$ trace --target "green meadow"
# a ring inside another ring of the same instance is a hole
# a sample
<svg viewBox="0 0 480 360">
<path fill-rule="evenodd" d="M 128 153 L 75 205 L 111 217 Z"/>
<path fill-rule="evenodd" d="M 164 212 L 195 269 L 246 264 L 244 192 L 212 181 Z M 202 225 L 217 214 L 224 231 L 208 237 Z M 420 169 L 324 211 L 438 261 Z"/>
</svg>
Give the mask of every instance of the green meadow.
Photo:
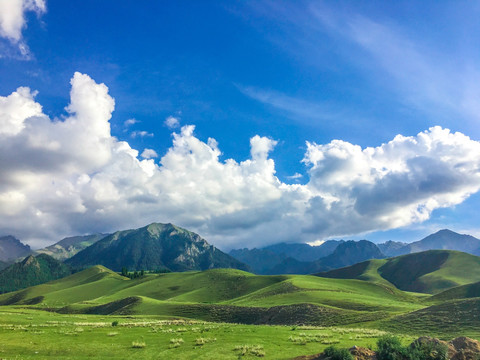
<svg viewBox="0 0 480 360">
<path fill-rule="evenodd" d="M 432 267 L 437 276 L 416 275 L 425 284 L 431 281 L 435 294 L 402 291 L 383 277 L 382 268 L 386 260 L 375 260 L 343 269 L 340 278 L 305 275 L 287 275 L 261 276 L 233 269 L 214 269 L 206 271 L 158 274 L 148 273 L 142 277 L 132 279 L 124 277 L 102 266 L 95 266 L 62 279 L 10 293 L 0 295 L 0 358 L 11 359 L 49 358 L 56 359 L 110 358 L 117 359 L 227 359 L 256 358 L 287 359 L 302 355 L 318 353 L 331 344 L 340 347 L 365 346 L 374 348 L 377 338 L 388 333 L 399 336 L 407 344 L 419 336 L 428 335 L 448 340 L 462 335 L 480 339 L 480 297 L 477 284 L 463 285 L 471 281 L 469 273 L 465 278 L 441 266 L 451 266 L 458 254 L 454 253 L 452 259 L 442 260 L 440 268 Z M 456 285 L 438 293 L 438 285 L 454 281 Z"/>
<path fill-rule="evenodd" d="M 377 338 L 386 332 L 368 328 L 328 327 L 314 326 L 280 326 L 215 323 L 183 319 L 172 320 L 157 316 L 115 316 L 58 314 L 39 310 L 27 309 L 17 306 L 0 308 L 0 358 L 5 359 L 88 359 L 94 357 L 104 359 L 224 359 L 255 358 L 288 359 L 300 355 L 319 352 L 329 345 L 348 346 L 373 346 Z M 412 340 L 413 336 L 402 336 L 406 343 Z"/>
</svg>

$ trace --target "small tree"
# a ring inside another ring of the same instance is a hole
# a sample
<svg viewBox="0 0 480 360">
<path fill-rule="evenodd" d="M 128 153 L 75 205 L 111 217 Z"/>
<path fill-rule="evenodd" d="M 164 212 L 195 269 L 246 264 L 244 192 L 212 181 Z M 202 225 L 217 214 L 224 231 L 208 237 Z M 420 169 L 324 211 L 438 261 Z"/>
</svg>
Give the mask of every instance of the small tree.
<svg viewBox="0 0 480 360">
<path fill-rule="evenodd" d="M 125 277 L 128 277 L 128 271 L 126 267 L 122 267 L 121 275 Z"/>
</svg>

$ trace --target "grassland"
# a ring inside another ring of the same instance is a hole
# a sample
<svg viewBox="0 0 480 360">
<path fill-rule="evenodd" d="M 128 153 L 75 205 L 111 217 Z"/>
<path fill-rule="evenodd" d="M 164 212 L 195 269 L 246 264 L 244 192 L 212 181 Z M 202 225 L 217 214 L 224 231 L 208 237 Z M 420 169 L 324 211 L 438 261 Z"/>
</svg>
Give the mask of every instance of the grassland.
<svg viewBox="0 0 480 360">
<path fill-rule="evenodd" d="M 385 264 L 385 260 L 373 260 L 354 269 L 358 275 L 356 279 L 342 279 L 303 275 L 260 276 L 234 269 L 216 269 L 200 272 L 149 274 L 141 278 L 129 279 L 101 266 L 96 266 L 62 279 L 0 296 L 0 358 L 75 358 L 83 359 L 88 357 L 123 359 L 129 358 L 222 359 L 255 358 L 262 355 L 267 358 L 286 359 L 303 354 L 318 353 L 331 344 L 345 347 L 358 346 L 373 346 L 379 336 L 387 332 L 401 336 L 406 343 L 421 335 L 432 335 L 445 339 L 461 336 L 469 336 L 480 340 L 480 299 L 469 295 L 475 295 L 476 287 L 457 287 L 435 295 L 401 291 L 383 277 L 378 270 Z M 458 283 L 470 280 L 457 277 Z"/>
<path fill-rule="evenodd" d="M 331 344 L 342 346 L 374 346 L 376 339 L 385 332 L 372 329 L 336 327 L 276 326 L 215 323 L 187 320 L 171 320 L 156 316 L 135 316 L 65 315 L 38 310 L 15 307 L 0 307 L 0 357 L 7 359 L 131 359 L 250 359 L 261 357 L 269 359 L 289 359 L 303 354 L 318 353 Z M 406 344 L 412 340 L 413 336 L 402 336 Z M 112 326 L 113 322 L 118 322 L 118 326 Z"/>
</svg>

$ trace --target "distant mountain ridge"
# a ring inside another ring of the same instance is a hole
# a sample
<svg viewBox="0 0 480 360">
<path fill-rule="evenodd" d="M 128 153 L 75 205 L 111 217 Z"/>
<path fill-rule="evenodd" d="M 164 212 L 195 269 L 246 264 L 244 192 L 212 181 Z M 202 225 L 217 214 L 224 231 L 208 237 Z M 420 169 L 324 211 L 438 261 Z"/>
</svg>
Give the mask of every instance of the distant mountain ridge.
<svg viewBox="0 0 480 360">
<path fill-rule="evenodd" d="M 65 238 L 54 244 L 44 248 L 34 251 L 35 254 L 45 254 L 49 255 L 58 260 L 64 260 L 69 258 L 73 256 L 82 250 L 109 235 L 110 234 L 91 234 L 93 235 L 77 236 L 69 237 Z"/>
<path fill-rule="evenodd" d="M 460 234 L 447 229 L 443 229 L 422 239 L 422 240 L 407 244 L 404 248 L 400 249 L 401 252 L 412 253 L 429 250 L 454 250 L 474 254 L 480 250 L 480 240 L 470 235 Z"/>
<path fill-rule="evenodd" d="M 21 257 L 27 256 L 31 251 L 30 246 L 24 244 L 19 240 L 13 236 L 9 235 L 0 237 L 0 261 L 8 262 L 9 260 L 11 261 Z"/>
<path fill-rule="evenodd" d="M 378 247 L 382 252 L 384 254 L 388 257 L 398 255 L 399 250 L 403 248 L 407 245 L 409 245 L 407 243 L 394 241 L 389 240 L 383 243 L 381 243 L 377 244 Z"/>
<path fill-rule="evenodd" d="M 476 255 L 480 255 L 480 240 L 470 235 L 457 233 L 448 229 L 442 229 L 418 241 L 407 243 L 388 241 L 384 243 L 378 244 L 379 247 L 386 256 L 396 256 L 420 252 L 430 250 L 454 250 Z"/>
<path fill-rule="evenodd" d="M 129 270 L 162 270 L 166 269 L 173 271 L 204 270 L 214 268 L 232 268 L 249 271 L 248 266 L 228 255 L 211 245 L 197 234 L 171 224 L 153 223 L 147 226 L 137 229 L 118 231 L 103 238 L 65 261 L 74 268 L 81 269 L 96 265 L 102 265 L 113 270 L 118 271 L 125 267 Z"/>
<path fill-rule="evenodd" d="M 257 249 L 238 249 L 230 251 L 230 255 L 247 264 L 256 274 L 278 274 L 282 273 L 301 274 L 324 271 L 354 264 L 355 259 L 359 261 L 391 257 L 430 250 L 454 250 L 480 256 L 480 240 L 470 235 L 459 234 L 450 230 L 444 229 L 428 236 L 421 240 L 410 243 L 392 241 L 376 244 L 376 248 L 370 245 L 369 256 L 361 255 L 355 258 L 354 252 L 349 254 L 338 254 L 329 259 L 323 259 L 333 254 L 339 245 L 346 242 L 342 240 L 329 240 L 319 246 L 313 246 L 303 243 L 280 243 Z M 352 241 L 349 246 L 354 246 Z"/>
<path fill-rule="evenodd" d="M 258 249 L 257 248 L 251 249 L 234 249 L 229 252 L 230 255 L 246 264 L 257 274 L 275 274 L 283 268 L 292 270 L 288 271 L 299 271 L 302 273 L 308 273 L 308 269 L 311 267 L 308 263 L 319 259 L 331 254 L 336 249 L 338 245 L 344 242 L 343 240 L 329 240 L 318 246 L 314 246 L 304 243 L 282 243 L 271 245 Z"/>
<path fill-rule="evenodd" d="M 352 265 L 356 263 L 371 259 L 378 259 L 385 258 L 385 256 L 375 244 L 367 240 L 356 241 L 350 240 L 341 242 L 330 255 L 324 257 L 312 262 L 302 262 L 292 258 L 288 258 L 276 266 L 272 270 L 272 274 L 308 274 L 342 267 Z"/>
</svg>

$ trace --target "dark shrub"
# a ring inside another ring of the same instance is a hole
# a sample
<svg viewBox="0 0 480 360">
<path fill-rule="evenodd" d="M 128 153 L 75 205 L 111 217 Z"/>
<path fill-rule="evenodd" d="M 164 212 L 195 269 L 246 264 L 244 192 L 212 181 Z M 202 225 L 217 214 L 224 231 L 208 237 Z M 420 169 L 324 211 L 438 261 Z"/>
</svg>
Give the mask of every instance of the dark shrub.
<svg viewBox="0 0 480 360">
<path fill-rule="evenodd" d="M 118 321 L 113 321 L 111 325 L 114 326 L 112 327 L 118 326 Z"/>
<path fill-rule="evenodd" d="M 415 340 L 411 345 L 408 350 L 409 358 L 411 360 L 448 360 L 448 349 L 447 345 L 430 341 L 421 341 Z"/>
<path fill-rule="evenodd" d="M 402 345 L 399 338 L 391 335 L 386 335 L 382 337 L 377 341 L 377 360 L 410 360 L 407 348 Z"/>
<path fill-rule="evenodd" d="M 353 356 L 351 354 L 347 349 L 338 349 L 332 346 L 328 347 L 324 350 L 324 355 L 326 355 L 327 356 L 329 360 L 355 360 Z"/>
</svg>

